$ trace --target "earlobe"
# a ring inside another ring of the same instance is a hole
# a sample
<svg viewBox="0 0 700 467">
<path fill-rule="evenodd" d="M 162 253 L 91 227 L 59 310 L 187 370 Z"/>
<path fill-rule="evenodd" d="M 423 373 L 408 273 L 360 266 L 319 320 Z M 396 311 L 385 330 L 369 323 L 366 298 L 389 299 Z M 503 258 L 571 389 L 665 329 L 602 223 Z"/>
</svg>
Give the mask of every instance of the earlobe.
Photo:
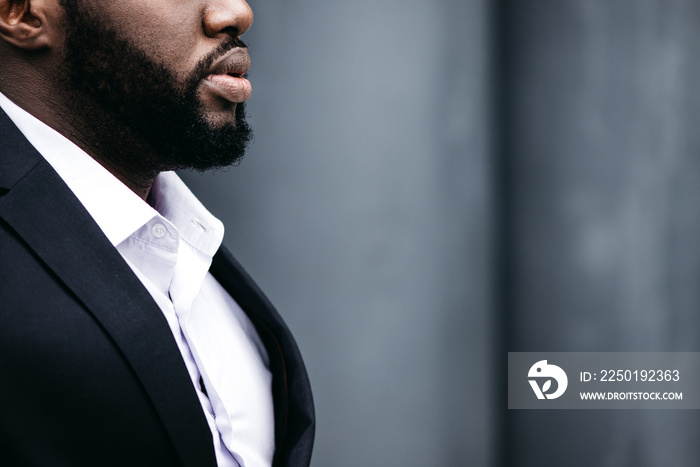
<svg viewBox="0 0 700 467">
<path fill-rule="evenodd" d="M 49 36 L 44 19 L 45 18 L 40 8 L 36 8 L 36 4 L 42 5 L 40 0 L 0 0 L 0 38 L 9 43 L 17 47 L 27 50 L 36 50 L 50 46 Z"/>
</svg>

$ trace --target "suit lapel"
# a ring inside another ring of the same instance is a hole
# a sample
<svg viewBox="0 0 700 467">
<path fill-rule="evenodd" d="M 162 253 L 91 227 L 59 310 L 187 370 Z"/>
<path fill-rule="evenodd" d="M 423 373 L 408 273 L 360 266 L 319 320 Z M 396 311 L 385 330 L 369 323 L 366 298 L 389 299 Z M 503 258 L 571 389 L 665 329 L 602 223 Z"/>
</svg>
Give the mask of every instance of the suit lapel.
<svg viewBox="0 0 700 467">
<path fill-rule="evenodd" d="M 0 110 L 0 215 L 24 240 L 37 255 L 76 296 L 107 332 L 129 362 L 153 403 L 185 467 L 216 466 L 210 431 L 185 366 L 163 315 L 148 293 L 73 194 L 50 166 L 27 141 L 5 114 Z"/>
<path fill-rule="evenodd" d="M 215 256 L 210 270 L 214 276 L 246 313 L 254 324 L 267 349 L 270 360 L 270 368 L 273 374 L 273 394 L 275 406 L 275 424 L 276 450 L 273 465 L 277 467 L 286 466 L 309 466 L 313 444 L 315 428 L 314 409 L 310 386 L 305 368 L 296 344 L 290 332 L 277 312 L 257 286 L 227 250 L 223 246 Z"/>
</svg>

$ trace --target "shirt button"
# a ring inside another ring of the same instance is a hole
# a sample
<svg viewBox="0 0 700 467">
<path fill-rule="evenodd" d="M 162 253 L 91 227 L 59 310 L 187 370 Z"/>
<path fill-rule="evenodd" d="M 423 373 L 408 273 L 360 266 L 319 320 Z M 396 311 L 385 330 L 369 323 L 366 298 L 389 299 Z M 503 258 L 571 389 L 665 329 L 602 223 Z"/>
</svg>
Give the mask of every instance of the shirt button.
<svg viewBox="0 0 700 467">
<path fill-rule="evenodd" d="M 167 231 L 166 227 L 162 224 L 160 223 L 156 223 L 158 224 L 153 225 L 151 230 L 152 234 L 155 238 L 161 238 L 165 236 Z"/>
</svg>

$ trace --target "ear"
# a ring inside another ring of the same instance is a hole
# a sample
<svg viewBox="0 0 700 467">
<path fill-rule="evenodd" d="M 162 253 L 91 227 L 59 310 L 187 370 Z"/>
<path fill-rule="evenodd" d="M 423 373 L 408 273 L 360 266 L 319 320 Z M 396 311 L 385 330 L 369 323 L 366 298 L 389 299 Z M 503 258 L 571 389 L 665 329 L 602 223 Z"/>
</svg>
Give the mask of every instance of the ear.
<svg viewBox="0 0 700 467">
<path fill-rule="evenodd" d="M 0 0 L 0 38 L 17 47 L 27 50 L 35 50 L 51 46 L 51 35 L 48 30 L 47 17 L 45 9 L 48 5 L 45 0 Z"/>
</svg>

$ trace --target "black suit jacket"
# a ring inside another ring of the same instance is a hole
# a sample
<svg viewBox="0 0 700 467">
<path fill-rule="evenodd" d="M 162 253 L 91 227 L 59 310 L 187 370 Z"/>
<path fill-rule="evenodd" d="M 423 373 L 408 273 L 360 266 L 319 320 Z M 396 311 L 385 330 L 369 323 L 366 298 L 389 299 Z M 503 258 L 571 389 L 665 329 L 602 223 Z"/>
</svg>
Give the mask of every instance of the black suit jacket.
<svg viewBox="0 0 700 467">
<path fill-rule="evenodd" d="M 180 354 L 162 312 L 68 187 L 1 110 L 0 115 L 0 466 L 166 466 L 207 467 L 216 465 L 211 434 Z M 313 405 L 307 374 L 295 342 L 279 315 L 227 250 L 222 248 L 216 255 L 210 271 L 250 317 L 268 350 L 273 378 L 276 438 L 275 466 L 308 466 L 315 429 Z"/>
</svg>

